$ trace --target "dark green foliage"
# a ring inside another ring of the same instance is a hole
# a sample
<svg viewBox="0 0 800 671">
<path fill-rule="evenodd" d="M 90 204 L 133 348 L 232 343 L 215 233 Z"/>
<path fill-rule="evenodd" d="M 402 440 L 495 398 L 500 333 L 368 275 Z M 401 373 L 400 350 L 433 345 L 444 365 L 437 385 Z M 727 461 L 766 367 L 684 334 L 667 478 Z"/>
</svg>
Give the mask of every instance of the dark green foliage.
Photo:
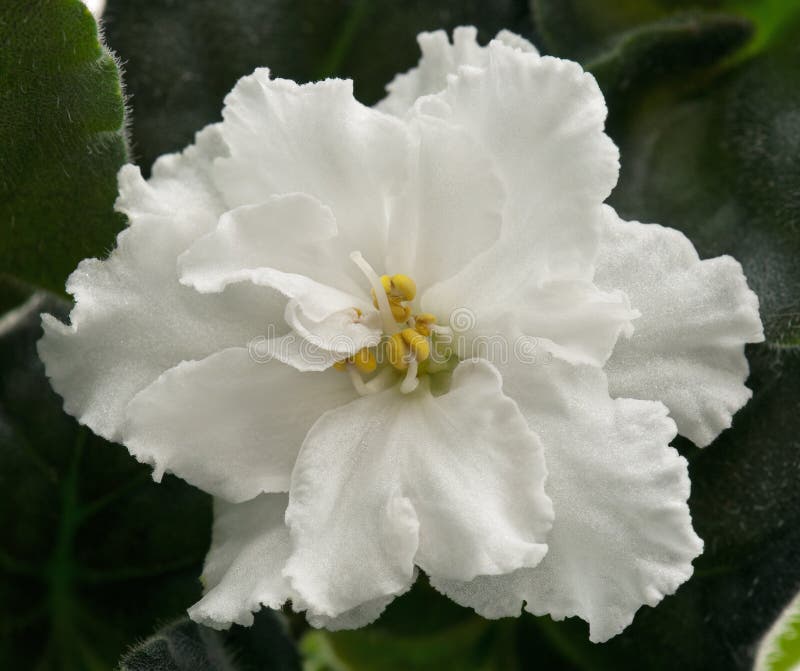
<svg viewBox="0 0 800 671">
<path fill-rule="evenodd" d="M 234 626 L 229 631 L 220 632 L 201 626 L 187 619 L 183 619 L 161 629 L 157 633 L 126 653 L 120 663 L 119 671 L 300 671 L 300 661 L 294 642 L 291 638 L 282 615 L 271 611 L 263 611 L 257 615 L 253 626 L 249 628 Z"/>
<path fill-rule="evenodd" d="M 304 82 L 331 76 L 354 78 L 357 98 L 370 105 L 384 96 L 384 86 L 394 75 L 415 65 L 420 54 L 415 39 L 418 32 L 467 24 L 479 25 L 482 39 L 487 41 L 504 27 L 530 33 L 526 0 L 497 0 L 489 4 L 480 0 L 416 0 L 400 3 L 389 0 L 232 0 L 222 3 L 215 0 L 193 0 L 190 13 L 185 2 L 173 0 L 110 1 L 104 20 L 107 39 L 126 64 L 126 85 L 132 109 L 133 155 L 147 170 L 158 155 L 180 149 L 191 141 L 194 133 L 210 122 L 219 120 L 223 99 L 238 79 L 262 65 L 270 68 L 274 76 Z"/>
<path fill-rule="evenodd" d="M 113 58 L 98 41 L 95 21 L 79 0 L 4 0 L 0 9 L 0 197 L 0 273 L 10 273 L 37 285 L 63 293 L 65 279 L 81 259 L 106 253 L 125 219 L 111 211 L 116 195 L 116 172 L 126 159 L 126 145 L 123 131 L 124 106 L 118 70 Z"/>
<path fill-rule="evenodd" d="M 51 389 L 35 351 L 35 342 L 41 335 L 39 312 L 51 312 L 64 319 L 68 309 L 64 303 L 37 293 L 26 305 L 0 318 L 0 529 L 0 669 L 89 670 L 111 668 L 130 642 L 151 632 L 155 622 L 180 614 L 201 595 L 198 578 L 210 533 L 210 501 L 206 495 L 168 475 L 160 486 L 150 480 L 150 468 L 137 463 L 123 447 L 101 440 L 61 411 L 62 401 Z"/>
<path fill-rule="evenodd" d="M 700 81 L 680 89 L 656 87 L 620 113 L 612 131 L 623 153 L 621 180 L 610 201 L 624 217 L 657 222 L 680 229 L 692 239 L 702 257 L 729 253 L 739 260 L 760 300 L 768 341 L 777 346 L 800 346 L 800 162 L 800 114 L 800 41 L 792 40 L 715 78 L 712 82 Z"/>
</svg>

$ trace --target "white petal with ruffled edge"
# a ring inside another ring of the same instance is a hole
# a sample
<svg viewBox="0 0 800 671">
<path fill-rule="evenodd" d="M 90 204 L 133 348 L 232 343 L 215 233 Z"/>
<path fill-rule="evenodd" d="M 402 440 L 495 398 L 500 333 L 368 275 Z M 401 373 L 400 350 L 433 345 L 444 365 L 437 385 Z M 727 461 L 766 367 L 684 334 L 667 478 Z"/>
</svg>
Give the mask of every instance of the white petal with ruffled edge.
<svg viewBox="0 0 800 671">
<path fill-rule="evenodd" d="M 480 46 L 477 41 L 477 31 L 473 26 L 454 28 L 452 43 L 444 30 L 420 33 L 417 38 L 422 53 L 418 66 L 405 73 L 397 75 L 386 87 L 388 95 L 376 105 L 376 109 L 402 117 L 412 108 L 416 100 L 422 96 L 437 93 L 446 87 L 448 75 L 454 74 L 461 65 L 485 66 L 488 56 L 485 48 Z M 533 45 L 518 35 L 504 30 L 497 34 L 497 39 L 509 46 L 533 53 L 537 53 Z"/>
<path fill-rule="evenodd" d="M 300 86 L 291 81 L 269 78 L 268 69 L 257 69 L 253 74 L 242 78 L 226 98 L 221 131 L 230 148 L 230 156 L 216 162 L 214 168 L 215 179 L 230 208 L 259 203 L 271 195 L 300 192 L 311 195 L 331 209 L 347 250 L 361 249 L 367 259 L 380 259 L 384 256 L 388 221 L 385 201 L 401 188 L 408 175 L 409 138 L 406 127 L 398 120 L 362 105 L 354 99 L 352 81 L 330 80 Z"/>
<path fill-rule="evenodd" d="M 302 373 L 278 361 L 256 361 L 248 348 L 234 348 L 220 352 L 200 361 L 183 362 L 165 373 L 134 397 L 128 406 L 121 433 L 123 442 L 138 460 L 153 464 L 155 479 L 169 471 L 210 493 L 233 502 L 245 501 L 263 492 L 288 491 L 294 463 L 307 431 L 324 412 L 352 401 L 356 395 L 347 377 L 333 370 L 322 373 Z"/>
<path fill-rule="evenodd" d="M 275 357 L 302 370 L 322 370 L 337 360 L 378 343 L 381 334 L 378 315 L 356 279 L 363 280 L 349 260 L 349 251 L 338 234 L 337 224 L 330 209 L 306 194 L 286 194 L 271 197 L 262 203 L 239 207 L 223 215 L 214 231 L 196 241 L 178 260 L 182 283 L 193 287 L 199 291 L 216 293 L 237 282 L 249 282 L 274 289 L 290 299 L 284 314 L 287 323 L 294 331 L 285 338 L 273 340 Z M 321 355 L 313 362 L 302 357 L 285 356 L 287 339 L 303 339 Z"/>
<path fill-rule="evenodd" d="M 414 394 L 402 395 L 395 389 L 364 398 L 326 414 L 309 432 L 293 473 L 287 521 L 296 548 L 286 570 L 295 591 L 320 615 L 335 616 L 362 604 L 398 594 L 409 586 L 415 562 L 429 573 L 455 579 L 469 579 L 476 575 L 502 573 L 537 564 L 546 552 L 545 538 L 552 521 L 552 508 L 543 488 L 546 471 L 538 441 L 511 400 L 502 394 L 498 372 L 486 361 L 462 362 L 454 373 L 450 392 L 434 398 L 423 384 Z"/>
<path fill-rule="evenodd" d="M 263 494 L 244 503 L 234 504 L 216 498 L 214 502 L 214 521 L 211 546 L 205 561 L 202 579 L 204 590 L 203 598 L 189 609 L 188 614 L 195 621 L 216 629 L 226 629 L 232 624 L 250 626 L 253 622 L 253 615 L 263 607 L 278 609 L 288 600 L 292 600 L 293 611 L 303 611 L 307 606 L 291 590 L 289 582 L 282 573 L 291 552 L 291 539 L 283 518 L 289 497 L 285 494 Z M 360 628 L 375 620 L 383 611 L 391 599 L 379 599 L 361 605 L 334 618 L 323 616 L 308 610 L 306 616 L 312 626 L 335 630 Z"/>
<path fill-rule="evenodd" d="M 543 441 L 549 474 L 547 488 L 555 509 L 555 522 L 548 538 L 549 552 L 539 566 L 503 576 L 482 577 L 470 582 L 445 581 L 432 577 L 432 584 L 459 603 L 470 606 L 489 618 L 518 615 L 524 600 L 527 610 L 537 615 L 550 614 L 555 620 L 576 615 L 589 622 L 591 641 L 605 641 L 626 628 L 641 604 L 654 605 L 691 576 L 693 559 L 702 551 L 702 543 L 693 531 L 687 501 L 690 486 L 686 461 L 668 444 L 677 431 L 664 406 L 657 402 L 609 398 L 605 376 L 598 368 L 570 365 L 555 359 L 546 366 L 504 367 L 504 390 L 519 403 L 522 412 Z"/>
<path fill-rule="evenodd" d="M 154 164 L 151 179 L 145 182 L 137 168 L 128 164 L 120 170 L 117 209 L 127 215 L 131 225 L 118 236 L 116 248 L 106 260 L 90 259 L 83 261 L 68 279 L 67 290 L 76 300 L 68 326 L 48 315 L 43 315 L 44 336 L 39 343 L 39 352 L 55 390 L 64 398 L 64 409 L 105 439 L 118 440 L 125 407 L 132 397 L 168 369 L 184 360 L 200 359 L 227 347 L 244 346 L 271 323 L 280 322 L 284 301 L 265 288 L 250 286 L 231 287 L 220 295 L 204 296 L 178 282 L 175 259 L 195 240 L 212 230 L 225 207 L 208 174 L 211 161 L 227 151 L 215 125 L 199 133 L 195 144 L 182 153 L 162 157 Z"/>
<path fill-rule="evenodd" d="M 223 214 L 214 230 L 196 241 L 177 259 L 182 283 L 205 293 L 219 293 L 229 284 L 244 281 L 271 287 L 290 298 L 301 297 L 325 285 L 353 294 L 361 293 L 360 287 L 345 270 L 351 266 L 347 259 L 348 249 L 341 246 L 338 236 L 338 227 L 331 210 L 316 199 L 306 194 L 294 193 L 271 196 L 262 203 L 238 207 Z"/>
<path fill-rule="evenodd" d="M 573 363 L 585 363 L 602 366 L 611 354 L 620 335 L 631 333 L 639 313 L 631 308 L 627 295 L 618 291 L 603 291 L 587 280 L 561 280 L 538 282 L 527 273 L 522 265 L 507 264 L 501 249 L 493 249 L 454 277 L 431 287 L 420 299 L 424 311 L 447 316 L 454 331 L 456 349 L 462 357 L 483 357 L 499 363 L 506 363 L 522 348 L 532 347 L 540 343 L 547 351 Z"/>
<path fill-rule="evenodd" d="M 312 610 L 306 610 L 306 618 L 311 627 L 322 628 L 333 631 L 356 629 L 366 626 L 376 620 L 393 600 L 405 592 L 400 592 L 387 597 L 382 597 L 362 604 L 336 617 L 331 617 L 316 613 Z M 416 571 L 408 584 L 407 591 L 416 580 Z"/>
<path fill-rule="evenodd" d="M 456 75 L 449 78 L 447 89 L 435 98 L 449 106 L 448 120 L 465 128 L 486 147 L 508 191 L 506 214 L 507 225 L 534 238 L 551 229 L 556 232 L 559 224 L 551 216 L 566 207 L 594 207 L 607 197 L 616 183 L 619 171 L 618 150 L 603 130 L 607 111 L 603 96 L 594 78 L 574 62 L 522 52 L 494 40 L 488 48 L 489 58 L 486 68 L 461 67 Z M 442 114 L 442 105 L 421 102 L 423 110 Z"/>
<path fill-rule="evenodd" d="M 203 570 L 204 597 L 189 609 L 188 614 L 194 621 L 216 629 L 226 629 L 233 623 L 249 627 L 253 622 L 253 614 L 263 607 L 278 609 L 291 597 L 289 583 L 281 574 L 291 551 L 289 535 L 283 520 L 288 496 L 284 494 L 264 494 L 244 503 L 234 504 L 218 499 L 214 500 L 214 521 L 211 545 Z"/>
<path fill-rule="evenodd" d="M 701 261 L 692 244 L 682 233 L 662 226 L 623 221 L 615 216 L 609 220 L 604 230 L 595 281 L 603 288 L 624 290 L 642 314 L 632 338 L 620 340 L 606 366 L 611 394 L 615 396 L 660 400 L 668 407 L 681 433 L 703 448 L 723 430 L 731 425 L 732 417 L 750 398 L 751 392 L 744 384 L 749 372 L 743 345 L 764 340 L 757 296 L 749 289 L 740 264 L 728 256 Z"/>
<path fill-rule="evenodd" d="M 492 246 L 499 237 L 502 224 L 502 211 L 505 199 L 504 189 L 483 149 L 466 131 L 434 117 L 419 115 L 409 121 L 415 142 L 414 167 L 411 180 L 404 191 L 396 199 L 392 211 L 386 267 L 388 273 L 399 272 L 412 276 L 421 290 L 440 280 L 448 279 L 465 266 L 477 255 Z"/>
</svg>

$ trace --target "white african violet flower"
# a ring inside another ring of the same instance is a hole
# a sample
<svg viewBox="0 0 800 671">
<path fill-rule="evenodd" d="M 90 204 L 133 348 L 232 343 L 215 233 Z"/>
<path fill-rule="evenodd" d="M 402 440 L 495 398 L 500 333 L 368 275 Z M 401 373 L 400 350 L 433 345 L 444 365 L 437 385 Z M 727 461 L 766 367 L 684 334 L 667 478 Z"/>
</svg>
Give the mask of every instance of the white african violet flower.
<svg viewBox="0 0 800 671">
<path fill-rule="evenodd" d="M 618 179 L 618 150 L 603 131 L 606 107 L 594 79 L 573 62 L 540 56 L 526 40 L 504 33 L 484 49 L 467 28 L 455 31 L 453 46 L 442 32 L 420 35 L 423 56 L 418 68 L 396 78 L 376 110 L 355 102 L 351 82 L 334 80 L 299 86 L 259 70 L 239 82 L 225 101 L 224 121 L 204 129 L 184 153 L 160 158 L 147 182 L 133 165 L 120 170 L 118 205 L 131 221 L 108 260 L 85 260 L 67 282 L 76 302 L 68 326 L 46 315 L 40 353 L 69 413 L 155 468 L 154 478 L 171 471 L 216 496 L 214 536 L 204 573 L 205 597 L 189 611 L 194 619 L 215 626 L 252 622 L 252 611 L 291 600 L 315 625 L 356 628 L 374 619 L 391 599 L 410 587 L 420 566 L 439 590 L 488 617 L 519 614 L 521 607 L 557 618 L 578 615 L 590 623 L 592 640 L 602 641 L 624 630 L 641 604 L 653 605 L 687 579 L 702 545 L 690 526 L 688 465 L 669 444 L 678 430 L 701 446 L 712 441 L 749 397 L 744 343 L 762 340 L 757 302 L 735 260 L 725 257 L 701 262 L 687 238 L 674 230 L 620 221 L 603 202 Z M 491 357 L 477 345 L 489 335 L 511 345 L 533 336 L 541 358 Z M 471 315 L 454 348 L 446 347 L 450 314 Z M 272 324 L 283 330 L 260 343 L 260 357 L 247 347 Z"/>
</svg>

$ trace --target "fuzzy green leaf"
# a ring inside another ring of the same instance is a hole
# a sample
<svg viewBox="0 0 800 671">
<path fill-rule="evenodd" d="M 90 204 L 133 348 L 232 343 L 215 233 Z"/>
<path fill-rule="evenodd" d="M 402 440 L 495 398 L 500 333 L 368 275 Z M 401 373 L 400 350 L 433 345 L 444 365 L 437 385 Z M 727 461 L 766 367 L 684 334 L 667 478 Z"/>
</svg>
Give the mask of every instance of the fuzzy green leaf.
<svg viewBox="0 0 800 671">
<path fill-rule="evenodd" d="M 215 631 L 184 618 L 159 630 L 156 634 L 135 646 L 123 656 L 118 671 L 300 671 L 299 657 L 294 642 L 290 636 L 283 616 L 279 613 L 265 610 L 257 614 L 253 625 L 249 628 L 235 626 L 227 631 Z"/>
<path fill-rule="evenodd" d="M 22 306 L 0 317 L 0 492 L 0 525 L 3 530 L 0 546 L 0 669 L 46 669 L 50 671 L 90 671 L 111 669 L 129 642 L 150 632 L 155 621 L 178 616 L 200 596 L 199 575 L 210 535 L 210 502 L 207 496 L 170 475 L 159 486 L 151 481 L 149 467 L 136 462 L 123 447 L 101 440 L 62 411 L 62 400 L 51 390 L 34 347 L 41 334 L 39 312 L 50 312 L 65 318 L 69 306 L 43 294 L 35 294 Z"/>
<path fill-rule="evenodd" d="M 54 291 L 63 293 L 65 279 L 82 258 L 104 254 L 110 247 L 125 218 L 113 212 L 117 171 L 127 158 L 124 134 L 124 104 L 118 68 L 114 59 L 99 41 L 93 17 L 79 0 L 7 0 L 0 9 L 0 200 L 0 270 Z"/>
</svg>

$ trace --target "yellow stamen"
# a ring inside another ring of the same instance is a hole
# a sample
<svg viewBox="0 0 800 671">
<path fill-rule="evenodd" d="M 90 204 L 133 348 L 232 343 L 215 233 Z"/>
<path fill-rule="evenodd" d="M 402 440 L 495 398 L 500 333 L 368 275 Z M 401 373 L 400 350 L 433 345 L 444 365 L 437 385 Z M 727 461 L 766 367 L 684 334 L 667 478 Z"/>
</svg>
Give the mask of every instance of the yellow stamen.
<svg viewBox="0 0 800 671">
<path fill-rule="evenodd" d="M 407 328 L 401 331 L 401 336 L 415 356 L 418 361 L 424 361 L 430 357 L 430 344 L 427 338 L 419 333 L 415 329 Z"/>
<path fill-rule="evenodd" d="M 386 354 L 389 362 L 396 370 L 406 370 L 408 367 L 408 361 L 407 357 L 408 351 L 408 347 L 401 334 L 402 333 L 394 333 L 386 342 Z"/>
<path fill-rule="evenodd" d="M 345 371 L 347 367 L 347 360 L 340 360 L 342 361 L 338 361 L 333 364 L 333 368 L 339 371 Z"/>
<path fill-rule="evenodd" d="M 435 324 L 436 320 L 435 316 L 429 313 L 421 313 L 414 316 L 415 322 L 415 330 L 423 336 L 429 336 L 431 332 L 431 325 Z"/>
<path fill-rule="evenodd" d="M 353 358 L 353 363 L 359 371 L 366 374 L 371 373 L 377 368 L 377 361 L 373 352 L 367 348 L 362 348 Z"/>
<path fill-rule="evenodd" d="M 412 301 L 416 295 L 416 285 L 413 279 L 406 275 L 402 274 L 396 274 L 391 277 L 390 286 L 391 284 L 391 293 L 400 297 L 406 301 Z"/>
<path fill-rule="evenodd" d="M 403 323 L 407 321 L 411 314 L 411 310 L 408 306 L 404 305 L 397 299 L 391 296 L 389 299 L 390 306 L 394 319 L 399 323 Z"/>
</svg>

